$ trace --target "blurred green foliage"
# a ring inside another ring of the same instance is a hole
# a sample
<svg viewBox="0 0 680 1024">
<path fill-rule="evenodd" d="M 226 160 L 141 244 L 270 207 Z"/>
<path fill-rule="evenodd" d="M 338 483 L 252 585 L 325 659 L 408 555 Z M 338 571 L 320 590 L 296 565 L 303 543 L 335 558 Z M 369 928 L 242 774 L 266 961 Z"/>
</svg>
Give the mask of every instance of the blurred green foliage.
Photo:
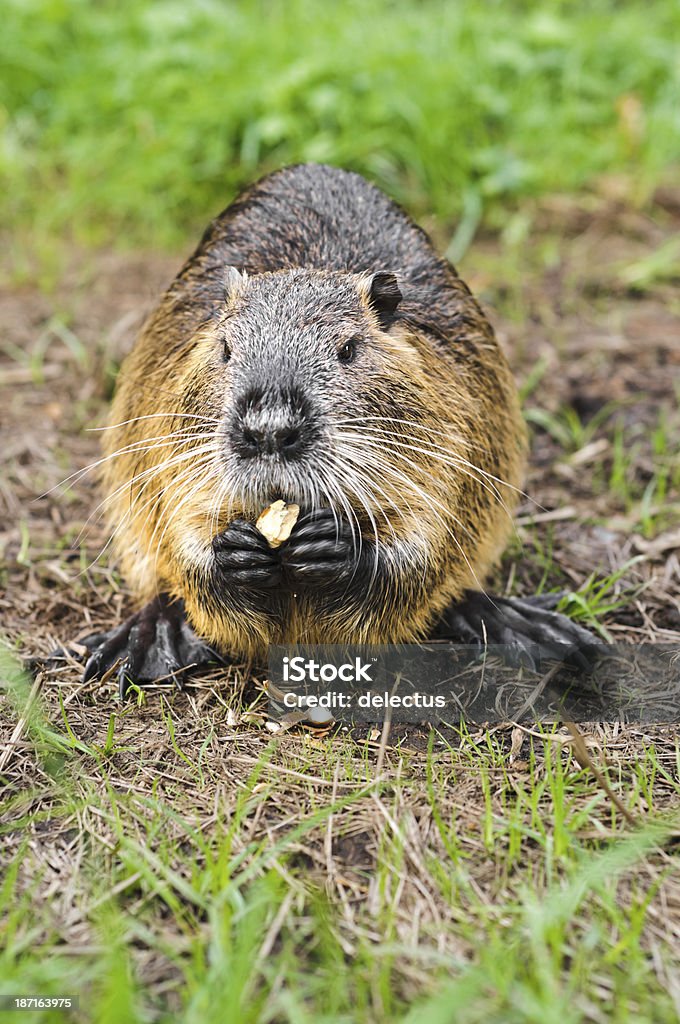
<svg viewBox="0 0 680 1024">
<path fill-rule="evenodd" d="M 0 49 L 4 70 L 0 95 L 0 186 L 5 196 L 3 226 L 33 225 L 44 232 L 102 241 L 173 245 L 225 205 L 244 183 L 281 164 L 304 160 L 328 161 L 368 174 L 417 214 L 427 209 L 448 222 L 461 215 L 473 226 L 482 217 L 500 220 L 502 211 L 522 196 L 582 188 L 602 173 L 625 173 L 635 180 L 641 198 L 680 155 L 680 6 L 676 0 L 590 0 L 501 0 L 469 3 L 434 0 L 262 0 L 244 3 L 218 0 L 4 0 Z"/>
</svg>

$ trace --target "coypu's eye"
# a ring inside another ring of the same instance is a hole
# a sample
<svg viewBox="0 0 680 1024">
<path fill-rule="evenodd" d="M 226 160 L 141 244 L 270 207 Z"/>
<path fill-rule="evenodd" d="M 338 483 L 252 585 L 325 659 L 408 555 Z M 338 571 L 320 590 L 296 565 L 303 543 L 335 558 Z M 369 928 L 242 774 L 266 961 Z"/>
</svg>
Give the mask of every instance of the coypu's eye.
<svg viewBox="0 0 680 1024">
<path fill-rule="evenodd" d="M 222 350 L 223 360 L 225 363 L 229 361 L 231 357 L 231 348 L 227 339 L 225 338 L 223 341 L 223 346 Z"/>
<path fill-rule="evenodd" d="M 349 340 L 338 350 L 337 355 L 340 362 L 346 365 L 354 361 L 356 355 L 357 339 L 353 338 Z"/>
</svg>

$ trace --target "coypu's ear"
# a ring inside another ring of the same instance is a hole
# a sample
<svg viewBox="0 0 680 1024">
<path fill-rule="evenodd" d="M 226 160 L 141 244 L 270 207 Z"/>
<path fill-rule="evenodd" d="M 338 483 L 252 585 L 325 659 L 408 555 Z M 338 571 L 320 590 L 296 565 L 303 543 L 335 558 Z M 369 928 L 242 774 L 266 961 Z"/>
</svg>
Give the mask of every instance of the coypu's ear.
<svg viewBox="0 0 680 1024">
<path fill-rule="evenodd" d="M 391 324 L 394 313 L 402 298 L 402 294 L 398 286 L 396 276 L 389 272 L 378 272 L 371 275 L 367 281 L 367 298 L 370 305 L 378 317 L 383 328 L 387 328 Z"/>
<path fill-rule="evenodd" d="M 223 274 L 223 278 L 225 293 L 225 298 L 230 299 L 240 293 L 244 288 L 247 282 L 247 274 L 240 272 L 234 265 L 227 265 L 224 269 Z"/>
</svg>

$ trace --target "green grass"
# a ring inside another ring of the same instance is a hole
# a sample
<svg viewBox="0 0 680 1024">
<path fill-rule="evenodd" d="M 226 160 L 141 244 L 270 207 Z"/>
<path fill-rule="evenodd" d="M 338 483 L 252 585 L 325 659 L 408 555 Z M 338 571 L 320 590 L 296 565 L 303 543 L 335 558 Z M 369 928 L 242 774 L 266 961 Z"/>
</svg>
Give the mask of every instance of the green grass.
<svg viewBox="0 0 680 1024">
<path fill-rule="evenodd" d="M 593 465 L 593 474 L 588 486 L 592 494 L 607 495 L 610 499 L 609 515 L 616 510 L 626 515 L 632 526 L 636 527 L 648 538 L 674 524 L 677 514 L 677 503 L 673 500 L 680 490 L 680 437 L 676 412 L 664 403 L 656 412 L 656 422 L 651 425 L 643 419 L 633 419 L 632 411 L 637 407 L 642 408 L 639 396 L 632 395 L 627 402 L 613 401 L 604 404 L 585 422 L 572 405 L 565 405 L 556 414 L 542 407 L 530 406 L 525 411 L 525 419 L 531 426 L 547 433 L 561 449 L 555 461 L 578 467 L 583 453 L 594 442 L 602 442 L 602 447 L 585 460 Z M 542 380 L 544 368 L 539 362 L 526 381 L 522 396 L 527 399 Z M 627 408 L 629 422 L 624 421 Z"/>
<path fill-rule="evenodd" d="M 622 580 L 626 580 L 632 567 L 643 559 L 636 557 L 624 563 L 620 568 L 606 576 L 593 573 L 577 590 L 564 596 L 557 609 L 575 620 L 579 621 L 599 634 L 606 642 L 613 642 L 612 638 L 600 620 L 615 610 L 628 606 L 634 597 L 639 595 L 642 585 L 629 585 L 618 586 Z"/>
<path fill-rule="evenodd" d="M 299 160 L 327 161 L 366 172 L 417 214 L 432 213 L 448 225 L 460 217 L 451 252 L 459 257 L 482 219 L 507 227 L 509 209 L 523 197 L 584 188 L 604 173 L 629 175 L 633 198 L 643 200 L 680 153 L 680 7 L 672 0 L 618 4 L 615 0 L 465 3 L 344 0 L 336 5 L 310 0 L 262 0 L 258 2 L 151 0 L 6 0 L 0 54 L 5 69 L 0 90 L 0 187 L 5 195 L 4 227 L 31 226 L 39 238 L 62 236 L 150 245 L 177 244 L 226 204 L 237 189 L 264 171 Z M 621 273 L 631 288 L 670 273 L 674 246 Z"/>
<path fill-rule="evenodd" d="M 347 1024 L 362 1021 L 446 1024 L 611 1021 L 669 1022 L 676 1019 L 671 998 L 658 980 L 658 964 L 669 952 L 658 946 L 656 972 L 645 945 L 646 916 L 666 873 L 657 849 L 675 829 L 674 819 L 651 813 L 658 780 L 678 795 L 677 774 L 650 744 L 630 771 L 609 772 L 632 814 L 646 815 L 646 826 L 623 834 L 616 809 L 549 731 L 525 739 L 525 765 L 514 765 L 500 734 L 460 732 L 460 746 L 431 739 L 427 752 L 401 754 L 399 770 L 380 778 L 350 738 L 305 745 L 268 743 L 224 799 L 218 770 L 208 760 L 200 767 L 200 745 L 175 735 L 170 703 L 163 716 L 168 732 L 164 774 L 149 787 L 141 781 L 150 768 L 136 752 L 137 768 L 122 786 L 120 764 L 129 744 L 116 738 L 139 714 L 135 708 L 101 719 L 100 736 L 79 738 L 62 701 L 60 722 L 51 721 L 33 704 L 28 732 L 40 768 L 34 785 L 12 791 L 0 802 L 0 834 L 35 829 L 47 844 L 64 827 L 80 829 L 78 900 L 87 937 L 78 951 L 63 943 L 58 893 L 42 899 L 40 874 L 27 886 L 20 867 L 32 854 L 27 840 L 7 867 L 0 891 L 0 992 L 80 997 L 80 1011 L 70 1015 L 26 1012 L 22 1021 L 181 1021 L 209 1024 L 230 1020 L 245 1024 Z M 329 897 L 330 878 L 300 850 L 322 849 L 332 816 L 336 837 L 352 830 L 356 815 L 375 814 L 378 854 L 364 881 L 373 898 Z M 311 775 L 299 785 L 295 819 L 284 827 L 252 828 L 276 794 L 282 768 Z M 401 901 L 406 878 L 426 890 L 417 942 L 409 936 Z M 8 661 L 2 660 L 16 714 L 26 707 L 28 684 Z M 427 840 L 414 839 L 414 810 L 431 821 Z M 206 718 L 199 723 L 204 745 L 220 732 L 220 723 Z M 164 985 L 147 984 L 151 962 L 168 975 Z M 440 925 L 428 918 L 429 904 L 436 905 Z M 196 803 L 215 810 L 206 823 Z M 464 786 L 469 797 L 461 803 L 454 797 Z"/>
</svg>

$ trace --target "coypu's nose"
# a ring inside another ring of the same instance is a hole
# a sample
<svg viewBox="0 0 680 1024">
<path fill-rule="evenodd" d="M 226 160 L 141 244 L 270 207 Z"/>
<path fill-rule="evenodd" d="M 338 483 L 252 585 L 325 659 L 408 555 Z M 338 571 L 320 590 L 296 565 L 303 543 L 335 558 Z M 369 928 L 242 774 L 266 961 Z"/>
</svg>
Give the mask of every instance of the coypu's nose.
<svg viewBox="0 0 680 1024">
<path fill-rule="evenodd" d="M 287 457 L 291 457 L 298 453 L 302 445 L 302 437 L 300 429 L 294 426 L 285 426 L 277 429 L 249 428 L 243 428 L 239 446 L 239 453 L 244 457 L 252 457 L 263 454 L 275 454 L 279 453 Z"/>
<path fill-rule="evenodd" d="M 252 390 L 236 405 L 232 431 L 232 442 L 237 453 L 244 459 L 275 455 L 287 459 L 295 458 L 304 447 L 307 419 L 307 406 L 302 396 L 278 389 L 263 390 Z"/>
</svg>

